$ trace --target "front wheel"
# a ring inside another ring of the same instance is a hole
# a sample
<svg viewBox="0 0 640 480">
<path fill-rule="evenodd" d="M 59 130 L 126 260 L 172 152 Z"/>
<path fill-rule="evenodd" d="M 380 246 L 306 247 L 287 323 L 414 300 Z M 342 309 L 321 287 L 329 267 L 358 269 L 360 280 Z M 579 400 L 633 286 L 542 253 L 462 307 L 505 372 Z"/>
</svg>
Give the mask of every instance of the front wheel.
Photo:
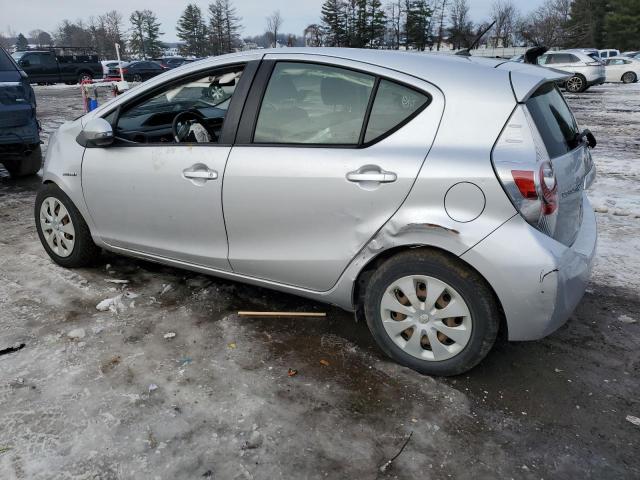
<svg viewBox="0 0 640 480">
<path fill-rule="evenodd" d="M 474 367 L 485 357 L 495 342 L 499 326 L 500 312 L 494 295 L 484 279 L 460 261 L 441 252 L 429 250 L 413 250 L 394 256 L 379 267 L 371 278 L 366 291 L 364 309 L 368 326 L 374 338 L 383 351 L 394 360 L 423 374 L 448 376 L 460 374 Z"/>
<path fill-rule="evenodd" d="M 621 79 L 623 83 L 635 83 L 637 80 L 637 75 L 633 72 L 627 72 L 623 74 Z"/>
<path fill-rule="evenodd" d="M 100 250 L 93 242 L 88 226 L 75 206 L 66 194 L 57 185 L 49 183 L 42 186 L 36 195 L 35 212 L 36 228 L 42 244 L 49 256 L 58 264 L 64 267 L 71 268 L 90 266 L 96 262 L 100 254 Z"/>
<path fill-rule="evenodd" d="M 133 82 L 142 82 L 143 80 L 142 76 L 139 74 L 134 74 L 133 77 Z"/>
<path fill-rule="evenodd" d="M 568 92 L 575 93 L 580 93 L 586 90 L 587 86 L 586 79 L 582 75 L 576 74 L 567 80 L 565 87 Z"/>
</svg>

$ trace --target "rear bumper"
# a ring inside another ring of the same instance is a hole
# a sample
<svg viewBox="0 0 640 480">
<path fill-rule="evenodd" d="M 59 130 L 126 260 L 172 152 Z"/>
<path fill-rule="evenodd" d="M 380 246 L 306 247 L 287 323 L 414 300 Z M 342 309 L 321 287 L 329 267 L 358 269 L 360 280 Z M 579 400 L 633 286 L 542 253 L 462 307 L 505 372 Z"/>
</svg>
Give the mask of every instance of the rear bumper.
<svg viewBox="0 0 640 480">
<path fill-rule="evenodd" d="M 534 340 L 547 336 L 566 322 L 581 299 L 588 283 L 596 251 L 597 231 L 595 216 L 587 197 L 583 195 L 583 219 L 581 228 L 572 246 L 568 247 L 547 236 L 530 226 L 517 214 L 481 242 L 465 253 L 462 258 L 476 268 L 489 282 L 498 296 L 505 314 L 510 340 Z"/>
<path fill-rule="evenodd" d="M 605 82 L 605 78 L 607 78 L 603 75 L 595 78 L 590 81 L 587 82 L 589 86 L 598 85 L 602 84 Z"/>
</svg>

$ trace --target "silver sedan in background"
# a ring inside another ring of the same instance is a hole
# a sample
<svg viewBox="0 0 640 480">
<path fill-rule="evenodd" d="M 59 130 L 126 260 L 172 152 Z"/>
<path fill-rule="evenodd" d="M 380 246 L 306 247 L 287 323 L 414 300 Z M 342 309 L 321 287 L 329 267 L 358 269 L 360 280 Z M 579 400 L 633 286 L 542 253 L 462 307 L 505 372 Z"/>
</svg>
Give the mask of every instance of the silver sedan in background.
<svg viewBox="0 0 640 480">
<path fill-rule="evenodd" d="M 590 149 L 596 142 L 589 131 L 581 131 L 555 83 L 565 77 L 557 72 L 528 65 L 493 60 L 369 50 L 305 48 L 241 53 L 209 59 L 160 75 L 77 120 L 63 125 L 50 141 L 35 209 L 36 225 L 45 251 L 60 265 L 74 269 L 96 263 L 101 249 L 287 292 L 334 304 L 364 317 L 378 345 L 393 359 L 424 374 L 457 375 L 477 365 L 492 347 L 500 330 L 509 340 L 534 340 L 548 335 L 565 322 L 584 294 L 596 248 L 596 221 L 585 192 L 595 175 Z"/>
</svg>

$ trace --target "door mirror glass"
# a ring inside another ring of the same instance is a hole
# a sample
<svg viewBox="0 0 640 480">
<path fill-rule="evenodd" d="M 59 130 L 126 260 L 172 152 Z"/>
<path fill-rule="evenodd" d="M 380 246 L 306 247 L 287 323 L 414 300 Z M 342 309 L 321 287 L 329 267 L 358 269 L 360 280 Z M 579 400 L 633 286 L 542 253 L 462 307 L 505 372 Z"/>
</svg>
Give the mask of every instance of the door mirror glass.
<svg viewBox="0 0 640 480">
<path fill-rule="evenodd" d="M 114 137 L 112 127 L 104 118 L 94 118 L 87 123 L 76 139 L 79 144 L 88 148 L 109 146 L 113 143 Z"/>
</svg>

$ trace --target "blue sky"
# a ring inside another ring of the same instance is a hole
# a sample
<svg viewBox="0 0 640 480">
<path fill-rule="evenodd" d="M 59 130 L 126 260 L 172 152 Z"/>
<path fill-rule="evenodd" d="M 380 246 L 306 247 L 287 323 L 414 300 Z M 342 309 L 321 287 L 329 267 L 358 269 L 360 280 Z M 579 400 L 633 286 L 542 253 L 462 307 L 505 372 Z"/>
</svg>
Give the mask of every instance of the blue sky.
<svg viewBox="0 0 640 480">
<path fill-rule="evenodd" d="M 155 12 L 162 23 L 165 41 L 176 41 L 175 27 L 176 21 L 189 0 L 110 0 L 106 1 L 84 0 L 0 0 L 0 30 L 6 33 L 10 31 L 26 33 L 36 28 L 53 31 L 59 22 L 65 18 L 72 20 L 99 15 L 107 10 L 116 9 L 126 17 L 135 9 L 149 9 Z M 300 34 L 308 24 L 318 22 L 322 0 L 233 0 L 242 19 L 243 35 L 253 35 L 263 33 L 265 29 L 265 17 L 278 8 L 284 18 L 283 31 Z M 493 0 L 470 0 L 472 18 L 477 22 L 488 18 Z M 526 12 L 538 6 L 544 0 L 512 0 L 520 9 Z M 209 2 L 205 0 L 191 2 L 197 4 L 205 11 Z"/>
</svg>

